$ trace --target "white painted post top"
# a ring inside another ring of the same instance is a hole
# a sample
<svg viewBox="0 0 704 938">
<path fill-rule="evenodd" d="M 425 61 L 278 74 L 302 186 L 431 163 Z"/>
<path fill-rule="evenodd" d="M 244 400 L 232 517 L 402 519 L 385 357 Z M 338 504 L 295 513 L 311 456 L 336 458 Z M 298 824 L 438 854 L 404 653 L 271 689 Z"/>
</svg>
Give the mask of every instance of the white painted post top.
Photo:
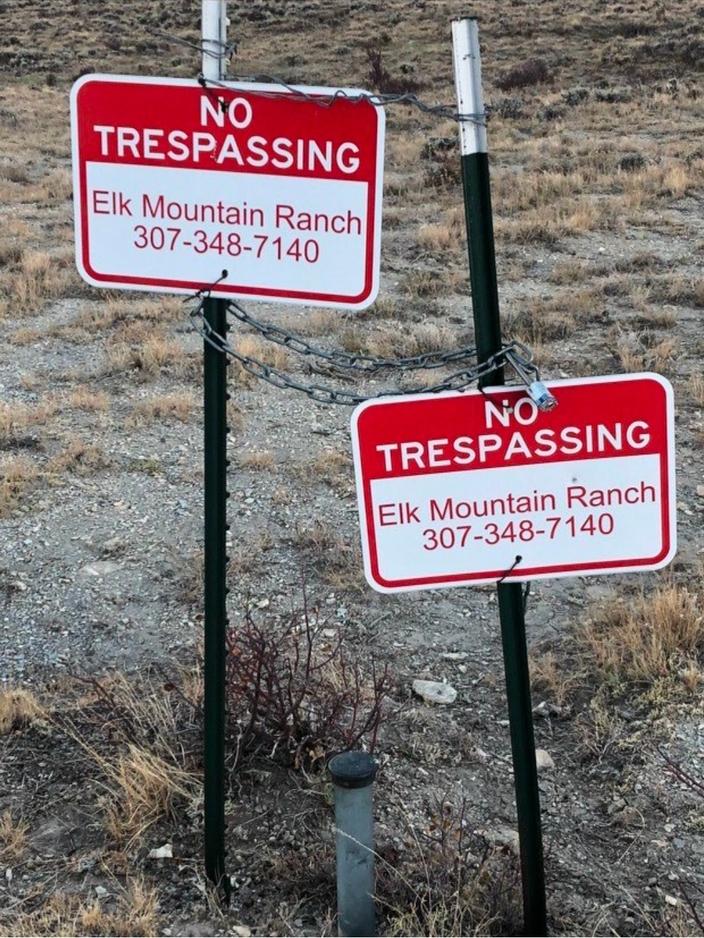
<svg viewBox="0 0 704 938">
<path fill-rule="evenodd" d="M 218 81 L 224 77 L 226 55 L 225 50 L 227 21 L 226 16 L 226 0 L 202 0 L 202 73 L 205 78 Z"/>
<path fill-rule="evenodd" d="M 478 115 L 476 120 L 459 120 L 461 155 L 488 152 L 485 116 L 481 78 L 481 63 L 477 20 L 473 18 L 463 18 L 452 21 L 453 55 L 458 114 Z"/>
</svg>

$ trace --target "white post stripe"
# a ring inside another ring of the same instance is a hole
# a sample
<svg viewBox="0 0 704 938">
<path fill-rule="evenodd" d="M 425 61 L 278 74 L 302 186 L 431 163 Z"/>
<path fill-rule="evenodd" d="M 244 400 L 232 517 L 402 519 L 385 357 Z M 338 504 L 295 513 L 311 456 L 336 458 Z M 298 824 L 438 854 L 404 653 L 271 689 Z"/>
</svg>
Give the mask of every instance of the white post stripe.
<svg viewBox="0 0 704 938">
<path fill-rule="evenodd" d="M 204 78 L 218 81 L 224 77 L 225 56 L 224 51 L 224 44 L 226 40 L 226 15 L 225 0 L 202 0 L 202 44 L 204 52 L 202 58 L 202 70 Z"/>
<path fill-rule="evenodd" d="M 479 115 L 478 120 L 465 120 L 459 122 L 461 155 L 467 155 L 488 152 L 484 107 L 481 78 L 481 65 L 478 30 L 478 24 L 476 18 L 465 18 L 452 21 L 453 55 L 457 101 L 459 114 Z"/>
</svg>

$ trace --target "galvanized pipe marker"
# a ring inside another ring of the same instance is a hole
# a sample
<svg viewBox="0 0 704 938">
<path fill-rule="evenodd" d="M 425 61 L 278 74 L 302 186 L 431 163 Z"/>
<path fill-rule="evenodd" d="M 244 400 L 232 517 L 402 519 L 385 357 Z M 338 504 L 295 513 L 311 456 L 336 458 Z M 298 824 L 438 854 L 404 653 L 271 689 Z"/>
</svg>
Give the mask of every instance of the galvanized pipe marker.
<svg viewBox="0 0 704 938">
<path fill-rule="evenodd" d="M 338 934 L 347 938 L 376 935 L 373 818 L 373 784 L 377 769 L 376 761 L 368 753 L 355 751 L 342 753 L 332 758 L 328 764 L 334 786 L 335 807 Z"/>
</svg>

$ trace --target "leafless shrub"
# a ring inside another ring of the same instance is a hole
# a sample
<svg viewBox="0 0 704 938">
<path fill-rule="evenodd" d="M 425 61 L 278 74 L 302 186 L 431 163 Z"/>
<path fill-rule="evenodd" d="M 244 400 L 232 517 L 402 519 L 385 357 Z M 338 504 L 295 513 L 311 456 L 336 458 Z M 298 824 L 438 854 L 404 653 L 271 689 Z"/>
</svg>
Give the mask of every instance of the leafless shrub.
<svg viewBox="0 0 704 938">
<path fill-rule="evenodd" d="M 519 88 L 546 82 L 551 78 L 547 64 L 543 59 L 533 58 L 518 64 L 507 71 L 496 80 L 495 84 L 504 92 L 514 88 Z"/>
<path fill-rule="evenodd" d="M 392 683 L 387 663 L 380 668 L 372 657 L 366 671 L 345 652 L 340 635 L 322 627 L 305 602 L 303 610 L 293 615 L 281 630 L 269 632 L 256 623 L 251 610 L 247 609 L 241 622 L 229 632 L 227 686 L 231 712 L 237 725 L 239 736 L 235 759 L 236 765 L 245 754 L 265 749 L 272 755 L 278 752 L 285 761 L 297 768 L 317 767 L 333 752 L 365 746 L 373 752 L 384 716 L 384 704 Z"/>
<path fill-rule="evenodd" d="M 416 92 L 420 88 L 420 84 L 409 74 L 397 76 L 392 76 L 383 64 L 382 51 L 378 46 L 370 45 L 367 49 L 368 69 L 366 80 L 371 87 L 382 94 L 403 94 Z"/>
<path fill-rule="evenodd" d="M 422 829 L 408 828 L 409 849 L 402 852 L 382 848 L 378 866 L 377 899 L 386 913 L 384 935 L 485 935 L 518 934 L 520 927 L 519 877 L 517 859 L 510 850 L 497 850 L 472 829 L 468 815 L 468 803 L 464 798 L 457 804 L 439 797 L 430 806 L 428 820 Z"/>
</svg>

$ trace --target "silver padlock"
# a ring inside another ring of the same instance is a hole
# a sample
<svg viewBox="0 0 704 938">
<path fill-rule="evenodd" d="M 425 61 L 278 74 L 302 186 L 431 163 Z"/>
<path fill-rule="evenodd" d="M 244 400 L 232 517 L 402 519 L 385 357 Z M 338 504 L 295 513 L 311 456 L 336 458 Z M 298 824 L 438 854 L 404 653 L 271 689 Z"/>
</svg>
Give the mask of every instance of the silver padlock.
<svg viewBox="0 0 704 938">
<path fill-rule="evenodd" d="M 548 412 L 554 409 L 558 403 L 557 399 L 553 396 L 546 386 L 542 381 L 535 381 L 529 384 L 528 389 L 529 396 L 537 406 L 540 411 Z"/>
</svg>

